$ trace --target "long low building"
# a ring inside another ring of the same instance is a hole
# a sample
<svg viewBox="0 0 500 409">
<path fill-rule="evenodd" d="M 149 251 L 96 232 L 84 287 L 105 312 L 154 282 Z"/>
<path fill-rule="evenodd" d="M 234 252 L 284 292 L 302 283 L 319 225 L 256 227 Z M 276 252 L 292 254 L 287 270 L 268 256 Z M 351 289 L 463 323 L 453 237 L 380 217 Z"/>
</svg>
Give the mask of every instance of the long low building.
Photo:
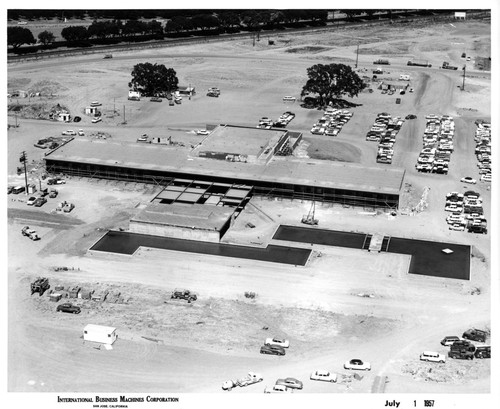
<svg viewBox="0 0 500 409">
<path fill-rule="evenodd" d="M 202 181 L 253 186 L 252 194 L 269 196 L 322 201 L 369 207 L 397 208 L 405 173 L 405 169 L 390 167 L 367 167 L 357 164 L 297 158 L 290 156 L 277 156 L 266 162 L 246 162 L 227 160 L 218 160 L 195 155 L 197 150 L 181 147 L 139 143 L 93 140 L 76 138 L 45 155 L 46 168 L 48 172 L 79 176 L 142 182 L 152 182 L 165 185 L 174 178 L 194 179 Z M 247 127 L 249 135 L 256 129 Z"/>
</svg>

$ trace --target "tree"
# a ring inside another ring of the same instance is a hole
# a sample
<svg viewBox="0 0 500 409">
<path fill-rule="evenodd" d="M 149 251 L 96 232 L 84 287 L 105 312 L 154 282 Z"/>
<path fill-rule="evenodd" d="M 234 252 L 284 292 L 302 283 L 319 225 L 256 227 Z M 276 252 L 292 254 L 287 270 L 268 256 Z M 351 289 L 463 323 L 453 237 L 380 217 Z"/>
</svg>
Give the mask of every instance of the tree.
<svg viewBox="0 0 500 409">
<path fill-rule="evenodd" d="M 175 71 L 171 68 L 167 68 L 162 64 L 141 63 L 134 66 L 132 73 L 132 79 L 128 86 L 135 91 L 139 91 L 142 95 L 151 96 L 171 92 L 177 89 L 178 85 L 178 79 Z"/>
<path fill-rule="evenodd" d="M 346 94 L 352 97 L 357 96 L 360 91 L 365 88 L 365 85 L 359 76 L 353 71 L 351 67 L 343 64 L 331 64 L 327 65 L 321 64 L 317 64 L 307 69 L 307 73 L 309 78 L 302 91 L 302 96 L 310 93 L 318 95 L 320 105 L 325 105 L 333 99 L 333 97 L 338 98 Z"/>
<path fill-rule="evenodd" d="M 38 40 L 45 46 L 55 41 L 55 37 L 53 33 L 46 30 L 38 34 Z"/>
<path fill-rule="evenodd" d="M 89 34 L 86 28 L 82 26 L 68 26 L 70 27 L 66 27 L 61 30 L 61 35 L 66 41 L 71 42 L 75 42 L 79 41 L 86 40 L 89 38 Z"/>
<path fill-rule="evenodd" d="M 32 33 L 29 29 L 21 27 L 8 27 L 7 37 L 8 45 L 12 45 L 14 49 L 20 48 L 19 47 L 24 44 L 33 44 L 36 42 L 34 37 Z"/>
</svg>

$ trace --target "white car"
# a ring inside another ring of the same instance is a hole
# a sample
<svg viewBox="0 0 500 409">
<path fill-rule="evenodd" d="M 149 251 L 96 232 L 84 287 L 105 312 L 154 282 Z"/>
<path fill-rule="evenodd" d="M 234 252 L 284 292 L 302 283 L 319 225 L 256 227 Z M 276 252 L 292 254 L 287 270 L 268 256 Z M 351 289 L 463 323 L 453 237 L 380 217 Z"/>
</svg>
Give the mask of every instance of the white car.
<svg viewBox="0 0 500 409">
<path fill-rule="evenodd" d="M 101 106 L 102 104 L 98 101 L 92 101 L 90 104 L 90 106 L 94 107 L 97 106 Z"/>
<path fill-rule="evenodd" d="M 30 197 L 29 197 L 27 201 L 27 205 L 31 206 L 34 205 L 35 202 L 37 198 L 37 196 L 32 196 Z"/>
<path fill-rule="evenodd" d="M 287 386 L 281 385 L 275 385 L 272 387 L 266 387 L 264 391 L 264 393 L 274 393 L 289 392 L 289 393 L 293 392 L 293 390 L 286 387 Z"/>
<path fill-rule="evenodd" d="M 485 173 L 487 174 L 482 174 L 480 180 L 484 182 L 491 182 L 491 173 Z"/>
<path fill-rule="evenodd" d="M 73 130 L 65 130 L 67 131 L 63 131 L 62 134 L 63 135 L 77 135 L 77 133 Z"/>
<path fill-rule="evenodd" d="M 432 362 L 445 363 L 446 359 L 446 357 L 442 354 L 435 352 L 428 351 L 424 351 L 420 356 L 420 360 L 425 361 Z"/>
<path fill-rule="evenodd" d="M 95 117 L 92 119 L 92 123 L 97 123 L 103 120 L 102 119 L 101 117 Z"/>
<path fill-rule="evenodd" d="M 310 379 L 313 380 L 320 381 L 333 382 L 331 383 L 337 382 L 337 376 L 336 374 L 326 370 L 318 370 L 312 373 L 311 372 Z"/>
<path fill-rule="evenodd" d="M 85 135 L 84 131 L 81 129 L 79 129 L 78 134 L 78 135 L 83 136 Z"/>
<path fill-rule="evenodd" d="M 466 230 L 465 229 L 465 226 L 462 224 L 457 223 L 449 225 L 449 230 L 462 231 Z"/>
<path fill-rule="evenodd" d="M 235 385 L 233 381 L 232 380 L 228 380 L 228 381 L 223 382 L 222 387 L 223 390 L 231 391 L 234 386 L 235 388 Z"/>
<path fill-rule="evenodd" d="M 463 177 L 460 181 L 464 183 L 475 184 L 476 184 L 477 181 L 471 177 Z"/>
<path fill-rule="evenodd" d="M 275 337 L 273 338 L 268 338 L 266 339 L 264 344 L 267 345 L 275 345 L 280 346 L 284 348 L 288 348 L 289 346 L 289 340 L 284 339 Z"/>
<path fill-rule="evenodd" d="M 351 359 L 351 360 L 344 363 L 344 369 L 353 370 L 363 370 L 367 371 L 371 370 L 371 365 L 369 362 L 365 362 L 360 359 Z"/>
<path fill-rule="evenodd" d="M 196 133 L 198 135 L 209 135 L 210 133 L 210 131 L 206 130 L 197 130 Z"/>
</svg>

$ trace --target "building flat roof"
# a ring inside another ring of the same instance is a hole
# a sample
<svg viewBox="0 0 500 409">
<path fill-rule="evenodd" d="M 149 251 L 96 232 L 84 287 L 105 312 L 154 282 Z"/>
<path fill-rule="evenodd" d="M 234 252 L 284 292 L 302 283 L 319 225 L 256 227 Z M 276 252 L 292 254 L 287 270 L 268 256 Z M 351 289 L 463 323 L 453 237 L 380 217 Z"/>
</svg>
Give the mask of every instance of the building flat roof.
<svg viewBox="0 0 500 409">
<path fill-rule="evenodd" d="M 76 138 L 46 155 L 45 159 L 49 161 L 75 162 L 79 163 L 169 172 L 187 173 L 192 175 L 193 179 L 202 175 L 206 177 L 222 177 L 234 180 L 262 182 L 275 182 L 294 185 L 312 186 L 378 193 L 399 194 L 404 179 L 405 169 L 390 167 L 367 167 L 359 164 L 287 157 L 274 157 L 268 164 L 233 162 L 195 157 L 191 157 L 187 148 L 174 148 L 142 143 L 93 140 Z"/>
<path fill-rule="evenodd" d="M 130 219 L 131 222 L 139 222 L 166 225 L 180 227 L 201 229 L 204 230 L 221 230 L 224 225 L 234 212 L 235 208 L 209 205 L 191 204 L 188 205 L 175 203 L 167 205 L 155 203 L 151 203 L 137 214 Z"/>
<path fill-rule="evenodd" d="M 226 125 L 221 125 L 214 129 L 210 135 L 202 141 L 201 145 L 196 148 L 196 152 L 214 152 L 244 155 L 253 155 L 257 157 L 273 140 L 273 147 L 281 136 L 288 131 L 284 130 L 269 130 L 257 128 L 241 127 Z"/>
</svg>

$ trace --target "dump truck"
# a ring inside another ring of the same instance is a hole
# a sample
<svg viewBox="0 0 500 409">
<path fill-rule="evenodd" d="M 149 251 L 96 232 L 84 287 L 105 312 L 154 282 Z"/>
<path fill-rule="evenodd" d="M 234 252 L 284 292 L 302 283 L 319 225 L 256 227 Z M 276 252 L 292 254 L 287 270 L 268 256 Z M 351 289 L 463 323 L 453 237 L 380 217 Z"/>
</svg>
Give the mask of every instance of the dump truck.
<svg viewBox="0 0 500 409">
<path fill-rule="evenodd" d="M 428 67 L 432 67 L 432 65 L 426 60 L 409 60 L 407 63 L 408 66 L 415 66 Z"/>
<path fill-rule="evenodd" d="M 443 69 L 453 70 L 457 70 L 459 68 L 456 66 L 451 66 L 449 63 L 449 62 L 444 61 L 441 67 Z"/>
<path fill-rule="evenodd" d="M 48 278 L 42 277 L 38 277 L 35 281 L 31 283 L 31 295 L 32 295 L 36 292 L 38 292 L 41 297 L 45 291 L 50 288 L 49 282 Z"/>
</svg>

